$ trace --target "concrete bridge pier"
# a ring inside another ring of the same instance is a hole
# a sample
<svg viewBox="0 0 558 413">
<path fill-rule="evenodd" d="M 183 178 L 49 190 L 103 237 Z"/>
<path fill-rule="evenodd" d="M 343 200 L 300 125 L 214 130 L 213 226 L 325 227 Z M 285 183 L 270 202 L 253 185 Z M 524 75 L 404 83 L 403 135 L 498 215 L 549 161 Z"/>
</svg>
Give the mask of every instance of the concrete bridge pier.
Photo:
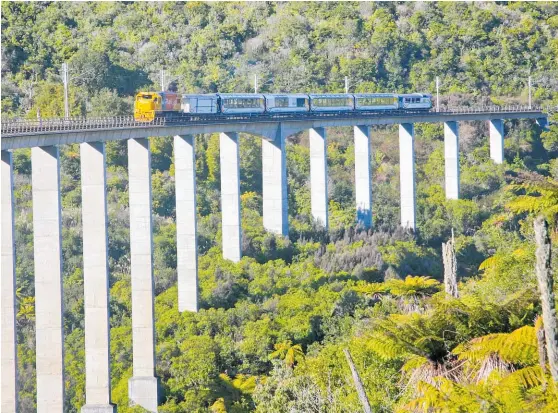
<svg viewBox="0 0 558 413">
<path fill-rule="evenodd" d="M 197 244 L 196 185 L 195 139 L 193 135 L 176 135 L 174 139 L 174 154 L 176 197 L 176 220 L 177 242 L 177 265 L 178 303 L 179 311 L 198 311 L 198 269 Z"/>
<path fill-rule="evenodd" d="M 445 159 L 445 183 L 446 199 L 459 199 L 460 177 L 459 154 L 459 126 L 457 121 L 449 121 L 444 123 L 444 137 Z"/>
<path fill-rule="evenodd" d="M 241 257 L 241 230 L 240 207 L 240 180 L 239 157 L 239 142 L 237 133 L 220 133 L 220 159 L 221 181 L 221 200 L 222 222 L 222 241 L 223 257 L 234 262 L 240 261 Z"/>
<path fill-rule="evenodd" d="M 133 376 L 129 381 L 129 397 L 132 405 L 137 405 L 141 406 L 150 412 L 156 412 L 159 399 L 159 382 L 155 374 L 155 342 L 154 319 L 154 292 L 152 226 L 151 175 L 150 148 L 148 139 L 128 139 L 129 204 L 130 214 L 132 313 L 133 367 Z"/>
<path fill-rule="evenodd" d="M 322 127 L 309 129 L 310 159 L 310 163 L 311 209 L 314 220 L 319 223 L 327 229 L 328 227 L 328 192 L 327 183 L 328 179 L 327 168 L 327 148 L 326 129 Z"/>
<path fill-rule="evenodd" d="M 536 121 L 540 128 L 546 131 L 549 130 L 548 118 L 544 117 L 540 118 L 537 118 Z"/>
<path fill-rule="evenodd" d="M 115 412 L 116 407 L 111 404 L 110 360 L 109 293 L 107 217 L 105 149 L 105 144 L 101 142 L 80 143 L 82 199 L 84 288 L 85 342 L 86 388 L 86 404 L 81 408 L 81 413 L 111 413 Z"/>
<path fill-rule="evenodd" d="M 62 413 L 64 400 L 64 369 L 62 283 L 61 223 L 60 180 L 60 168 L 59 149 L 53 145 L 43 147 L 33 147 L 31 152 L 32 172 L 32 189 L 34 248 L 36 337 L 37 413 Z"/>
<path fill-rule="evenodd" d="M 401 226 L 408 229 L 416 230 L 416 216 L 415 177 L 414 133 L 414 124 L 410 123 L 399 124 L 399 141 L 400 163 L 400 192 Z"/>
<path fill-rule="evenodd" d="M 369 126 L 354 126 L 355 163 L 355 189 L 357 216 L 357 222 L 365 228 L 370 228 L 372 225 L 372 196 L 370 146 L 370 130 Z"/>
<path fill-rule="evenodd" d="M 287 187 L 287 169 L 286 160 L 285 137 L 280 133 L 273 142 L 266 139 L 262 139 L 262 167 L 263 189 L 263 220 L 264 226 L 267 231 L 282 235 L 288 235 L 288 210 Z"/>
<path fill-rule="evenodd" d="M 490 151 L 490 156 L 493 161 L 497 164 L 503 163 L 504 159 L 504 124 L 502 119 L 494 119 L 489 121 Z"/>
<path fill-rule="evenodd" d="M 13 169 L 12 152 L 2 150 L 1 155 L 1 220 L 1 276 L 0 283 L 1 305 L 1 378 L 1 393 L 0 412 L 14 413 L 18 410 L 17 401 L 17 358 L 15 312 L 15 249 L 14 224 L 13 177 Z"/>
</svg>

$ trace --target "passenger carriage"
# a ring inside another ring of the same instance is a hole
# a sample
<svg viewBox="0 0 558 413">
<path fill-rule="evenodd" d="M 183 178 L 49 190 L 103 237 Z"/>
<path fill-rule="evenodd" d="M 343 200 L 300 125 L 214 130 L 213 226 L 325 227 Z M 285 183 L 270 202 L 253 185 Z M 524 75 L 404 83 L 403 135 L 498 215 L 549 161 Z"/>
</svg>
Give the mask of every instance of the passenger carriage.
<svg viewBox="0 0 558 413">
<path fill-rule="evenodd" d="M 354 94 L 355 104 L 355 110 L 397 110 L 399 107 L 399 100 L 397 95 L 393 94 L 377 93 L 364 94 Z"/>
<path fill-rule="evenodd" d="M 432 95 L 428 94 L 415 93 L 411 94 L 403 94 L 399 95 L 399 105 L 400 109 L 417 109 L 428 110 L 432 108 Z"/>
<path fill-rule="evenodd" d="M 270 113 L 290 112 L 308 112 L 310 104 L 308 95 L 304 94 L 265 94 L 266 111 Z"/>
<path fill-rule="evenodd" d="M 309 94 L 310 102 L 310 111 L 317 112 L 342 112 L 354 110 L 354 96 L 351 94 Z"/>
<path fill-rule="evenodd" d="M 214 114 L 219 113 L 219 98 L 218 94 L 183 94 L 181 101 L 181 112 L 188 114 Z"/>
<path fill-rule="evenodd" d="M 218 94 L 220 101 L 221 113 L 226 114 L 237 113 L 241 113 L 245 114 L 250 113 L 265 113 L 265 98 L 263 94 Z"/>
</svg>

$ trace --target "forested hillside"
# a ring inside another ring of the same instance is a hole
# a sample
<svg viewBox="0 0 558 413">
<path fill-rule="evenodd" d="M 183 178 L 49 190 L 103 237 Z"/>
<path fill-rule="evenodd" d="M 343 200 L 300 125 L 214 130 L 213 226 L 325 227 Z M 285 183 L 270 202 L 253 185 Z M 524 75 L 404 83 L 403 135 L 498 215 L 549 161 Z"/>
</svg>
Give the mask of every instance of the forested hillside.
<svg viewBox="0 0 558 413">
<path fill-rule="evenodd" d="M 488 126 L 481 122 L 460 123 L 461 200 L 447 201 L 444 192 L 443 125 L 416 124 L 417 233 L 399 229 L 399 152 L 396 127 L 375 127 L 372 132 L 374 229 L 368 232 L 355 227 L 354 150 L 351 128 L 328 129 L 330 232 L 326 232 L 311 222 L 308 133 L 289 137 L 287 152 L 290 237 L 267 235 L 262 224 L 261 142 L 258 138 L 241 134 L 242 262 L 235 264 L 221 259 L 219 135 L 196 135 L 201 312 L 197 314 L 177 312 L 174 171 L 172 137 L 151 139 L 156 300 L 157 372 L 165 395 L 160 412 L 356 412 L 362 410 L 343 349 L 349 349 L 374 412 L 481 412 L 549 412 L 558 410 L 556 383 L 540 358 L 541 304 L 534 268 L 535 256 L 533 218 L 541 212 L 549 219 L 554 246 L 558 243 L 556 214 L 558 201 L 558 129 L 555 114 L 549 131 L 544 132 L 532 121 L 506 121 L 505 164 L 496 166 L 489 158 Z M 60 117 L 64 112 L 60 64 L 68 62 L 70 70 L 70 111 L 75 116 L 131 115 L 135 91 L 159 89 L 159 71 L 162 67 L 180 92 L 249 92 L 256 73 L 263 92 L 343 92 L 345 75 L 350 78 L 351 92 L 434 92 L 435 76 L 440 76 L 443 105 L 527 103 L 527 77 L 532 74 L 534 103 L 558 105 L 558 3 L 297 3 L 2 2 L 2 117 Z M 107 142 L 112 376 L 113 400 L 121 413 L 141 410 L 128 407 L 128 381 L 132 373 L 132 355 L 127 157 L 125 142 Z M 85 400 L 80 170 L 79 145 L 62 146 L 63 251 L 67 411 L 78 412 Z M 17 316 L 21 411 L 35 412 L 35 371 L 33 241 L 30 150 L 15 150 L 14 154 L 17 258 Z M 452 228 L 457 263 L 458 297 L 446 295 L 443 284 L 442 243 L 451 239 Z"/>
</svg>

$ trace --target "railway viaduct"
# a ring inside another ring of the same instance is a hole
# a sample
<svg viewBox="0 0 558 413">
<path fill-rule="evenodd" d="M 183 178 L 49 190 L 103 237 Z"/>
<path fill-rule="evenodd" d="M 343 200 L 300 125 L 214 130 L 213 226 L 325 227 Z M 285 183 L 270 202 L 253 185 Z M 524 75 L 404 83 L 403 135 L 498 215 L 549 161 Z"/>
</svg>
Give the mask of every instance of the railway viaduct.
<svg viewBox="0 0 558 413">
<path fill-rule="evenodd" d="M 504 160 L 504 119 L 533 119 L 545 128 L 548 116 L 542 109 L 489 107 L 481 108 L 447 109 L 441 112 L 287 116 L 219 117 L 212 120 L 196 119 L 179 124 L 156 121 L 150 124 L 135 123 L 132 118 L 118 119 L 2 123 L 1 163 L 2 236 L 1 241 L 1 412 L 17 412 L 17 374 L 15 316 L 15 259 L 12 149 L 31 148 L 36 310 L 36 343 L 37 411 L 41 413 L 63 412 L 64 391 L 60 168 L 59 145 L 80 143 L 82 198 L 86 384 L 86 402 L 81 411 L 85 413 L 105 413 L 117 411 L 111 403 L 108 300 L 109 290 L 105 153 L 105 141 L 127 140 L 128 155 L 132 301 L 133 375 L 129 382 L 129 396 L 131 401 L 153 412 L 157 410 L 159 386 L 155 370 L 154 296 L 150 148 L 149 137 L 173 135 L 175 163 L 178 296 L 180 311 L 198 311 L 196 216 L 196 189 L 194 135 L 220 132 L 222 232 L 223 257 L 238 262 L 241 258 L 240 192 L 239 177 L 239 132 L 262 137 L 263 177 L 263 222 L 269 232 L 288 235 L 287 182 L 285 138 L 299 132 L 310 130 L 311 206 L 313 218 L 328 227 L 326 128 L 343 126 L 354 127 L 356 200 L 355 217 L 365 227 L 372 227 L 372 200 L 370 142 L 370 129 L 375 125 L 399 124 L 401 226 L 415 230 L 415 195 L 414 124 L 419 122 L 444 123 L 445 159 L 445 190 L 447 199 L 459 199 L 459 122 L 477 120 L 489 122 L 490 157 L 497 165 Z"/>
</svg>

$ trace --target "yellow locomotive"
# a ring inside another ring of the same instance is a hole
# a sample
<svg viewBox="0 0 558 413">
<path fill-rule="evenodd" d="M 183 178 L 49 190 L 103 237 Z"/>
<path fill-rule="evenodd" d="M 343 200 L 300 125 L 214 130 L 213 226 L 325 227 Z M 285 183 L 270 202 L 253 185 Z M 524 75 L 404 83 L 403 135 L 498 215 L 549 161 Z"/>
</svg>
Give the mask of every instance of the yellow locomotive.
<svg viewBox="0 0 558 413">
<path fill-rule="evenodd" d="M 168 117 L 180 112 L 181 102 L 181 96 L 174 92 L 140 92 L 136 95 L 134 109 L 134 120 L 141 122 L 150 122 L 159 117 Z"/>
</svg>

